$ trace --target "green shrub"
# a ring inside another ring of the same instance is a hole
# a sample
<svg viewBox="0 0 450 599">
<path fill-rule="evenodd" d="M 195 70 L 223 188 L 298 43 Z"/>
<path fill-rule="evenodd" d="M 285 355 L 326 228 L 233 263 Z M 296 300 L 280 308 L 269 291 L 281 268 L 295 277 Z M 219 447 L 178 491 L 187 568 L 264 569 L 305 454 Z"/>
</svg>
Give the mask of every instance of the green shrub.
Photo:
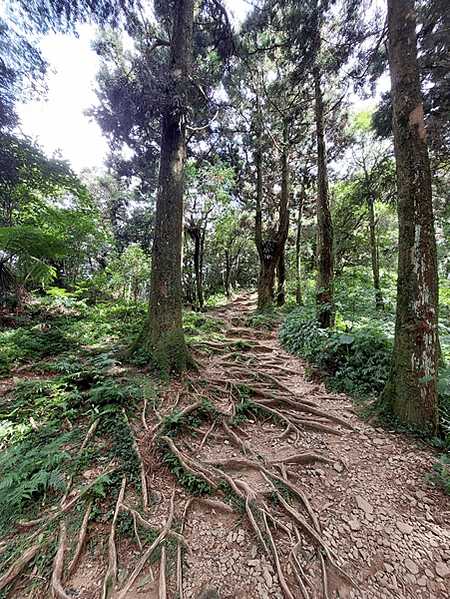
<svg viewBox="0 0 450 599">
<path fill-rule="evenodd" d="M 427 474 L 425 477 L 425 482 L 431 482 L 443 485 L 445 494 L 450 495 L 450 456 L 446 455 L 441 455 L 438 461 L 433 464 L 433 473 Z"/>
<path fill-rule="evenodd" d="M 363 396 L 373 395 L 382 391 L 389 371 L 392 349 L 392 342 L 384 331 L 367 324 L 352 328 L 351 331 L 340 331 L 320 328 L 311 310 L 307 308 L 297 308 L 287 316 L 280 330 L 280 339 L 286 349 L 292 353 L 300 355 L 307 360 L 329 375 L 328 383 L 330 387 L 337 391 L 343 391 Z"/>
<path fill-rule="evenodd" d="M 74 345 L 63 328 L 57 327 L 44 327 L 40 324 L 29 328 L 8 329 L 0 333 L 0 342 L 2 346 L 0 361 L 4 364 L 10 364 L 16 362 L 21 362 L 31 360 L 37 361 L 46 357 L 67 351 Z"/>
</svg>

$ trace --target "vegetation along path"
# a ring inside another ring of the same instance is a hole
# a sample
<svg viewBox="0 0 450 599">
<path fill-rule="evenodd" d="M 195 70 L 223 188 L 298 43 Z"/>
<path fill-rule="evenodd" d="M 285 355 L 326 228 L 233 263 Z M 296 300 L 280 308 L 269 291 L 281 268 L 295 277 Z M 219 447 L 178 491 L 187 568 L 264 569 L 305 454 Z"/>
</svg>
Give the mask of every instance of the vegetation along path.
<svg viewBox="0 0 450 599">
<path fill-rule="evenodd" d="M 208 321 L 211 335 L 197 337 L 193 345 L 200 372 L 176 379 L 152 393 L 145 386 L 137 409 L 130 414 L 125 391 L 120 391 L 121 367 L 115 365 L 99 383 L 88 368 L 70 379 L 79 402 L 77 413 L 63 421 L 61 433 L 68 436 L 62 455 L 70 456 L 62 492 L 56 484 L 45 484 L 46 491 L 30 508 L 34 517 L 11 523 L 0 545 L 0 597 L 117 598 L 287 599 L 341 597 L 445 599 L 450 596 L 450 503 L 439 488 L 422 481 L 436 459 L 431 449 L 362 420 L 347 396 L 328 392 L 322 382 L 307 380 L 305 363 L 283 351 L 276 337 L 277 322 L 254 312 L 254 296 L 243 295 L 197 319 Z M 89 418 L 81 406 L 115 390 L 119 410 L 103 399 Z M 114 435 L 101 421 L 114 414 Z M 40 433 L 37 407 L 28 417 Z M 120 433 L 123 422 L 131 435 L 126 443 Z M 6 381 L 4 397 L 8 397 L 11 381 Z M 120 452 L 110 452 L 113 444 L 120 444 Z M 60 472 L 41 466 L 41 472 Z"/>
</svg>

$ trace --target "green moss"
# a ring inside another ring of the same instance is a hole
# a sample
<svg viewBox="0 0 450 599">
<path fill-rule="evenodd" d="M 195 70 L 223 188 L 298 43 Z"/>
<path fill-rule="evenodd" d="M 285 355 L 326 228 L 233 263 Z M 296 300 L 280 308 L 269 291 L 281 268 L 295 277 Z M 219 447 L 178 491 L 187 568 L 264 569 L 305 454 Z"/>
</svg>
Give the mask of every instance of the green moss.
<svg viewBox="0 0 450 599">
<path fill-rule="evenodd" d="M 197 370 L 197 366 L 191 355 L 184 338 L 183 330 L 175 326 L 163 334 L 158 331 L 153 331 L 146 325 L 140 335 L 132 345 L 127 354 L 127 358 L 133 362 L 137 359 L 139 364 L 147 363 L 152 365 L 159 374 L 163 380 L 168 381 L 172 372 L 180 373 L 190 369 Z"/>
</svg>

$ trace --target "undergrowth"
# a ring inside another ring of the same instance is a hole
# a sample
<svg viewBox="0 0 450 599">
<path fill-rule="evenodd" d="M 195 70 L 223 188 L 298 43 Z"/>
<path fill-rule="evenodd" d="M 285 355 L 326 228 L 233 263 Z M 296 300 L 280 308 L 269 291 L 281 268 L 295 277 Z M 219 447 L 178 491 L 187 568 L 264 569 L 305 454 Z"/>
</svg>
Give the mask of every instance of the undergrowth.
<svg viewBox="0 0 450 599">
<path fill-rule="evenodd" d="M 327 375 L 327 385 L 335 391 L 349 393 L 359 396 L 370 396 L 381 392 L 388 374 L 392 350 L 392 341 L 386 330 L 370 322 L 366 322 L 359 325 L 355 323 L 350 327 L 344 324 L 344 329 L 322 329 L 309 308 L 299 307 L 291 312 L 286 318 L 280 330 L 279 336 L 285 348 L 292 353 L 298 354 L 317 367 Z"/>
</svg>

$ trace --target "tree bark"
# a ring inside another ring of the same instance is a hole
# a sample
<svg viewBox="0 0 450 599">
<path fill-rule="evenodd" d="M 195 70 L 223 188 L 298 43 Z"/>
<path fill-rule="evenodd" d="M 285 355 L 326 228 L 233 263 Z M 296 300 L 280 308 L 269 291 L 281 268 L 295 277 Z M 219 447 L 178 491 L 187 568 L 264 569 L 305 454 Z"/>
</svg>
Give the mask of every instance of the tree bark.
<svg viewBox="0 0 450 599">
<path fill-rule="evenodd" d="M 284 245 L 282 251 L 278 259 L 276 272 L 277 278 L 277 306 L 282 307 L 285 303 L 285 281 L 286 275 L 285 254 L 285 250 Z"/>
<path fill-rule="evenodd" d="M 199 224 L 192 224 L 186 229 L 194 242 L 194 267 L 196 283 L 197 300 L 200 310 L 202 310 L 204 306 L 203 283 L 202 266 L 203 262 L 204 232 Z"/>
<path fill-rule="evenodd" d="M 231 253 L 229 249 L 226 249 L 224 253 L 225 255 L 225 269 L 224 284 L 226 297 L 229 298 L 231 295 L 231 267 L 232 269 L 231 260 Z"/>
<path fill-rule="evenodd" d="M 296 302 L 299 306 L 303 303 L 302 292 L 302 281 L 301 258 L 301 249 L 302 227 L 302 218 L 303 206 L 305 194 L 304 183 L 299 196 L 298 205 L 297 232 L 296 235 Z"/>
<path fill-rule="evenodd" d="M 131 354 L 140 349 L 148 350 L 151 360 L 164 377 L 168 377 L 172 369 L 181 371 L 193 363 L 185 342 L 182 323 L 182 298 L 181 277 L 183 222 L 184 213 L 183 204 L 184 170 L 186 155 L 186 128 L 187 106 L 186 90 L 189 74 L 194 8 L 194 0 L 175 0 L 174 5 L 174 16 L 170 63 L 171 83 L 174 88 L 173 105 L 168 107 L 163 117 L 159 176 L 156 209 L 156 220 L 152 262 L 151 284 L 148 315 L 141 334 L 130 350 Z"/>
<path fill-rule="evenodd" d="M 438 282 L 436 245 L 432 204 L 431 177 L 424 123 L 416 40 L 414 5 L 413 0 L 388 0 L 389 56 L 393 104 L 393 124 L 398 193 L 399 245 L 396 322 L 393 356 L 388 381 L 380 399 L 381 406 L 387 411 L 402 420 L 423 425 L 430 423 L 434 430 L 438 425 L 437 402 L 437 384 L 439 351 L 438 330 Z"/>
<path fill-rule="evenodd" d="M 287 128 L 285 134 L 285 142 L 282 154 L 282 175 L 278 229 L 274 238 L 269 238 L 263 242 L 262 229 L 262 155 L 259 149 L 256 154 L 257 168 L 257 193 L 255 229 L 255 242 L 260 260 L 260 269 L 258 279 L 258 310 L 265 310 L 272 307 L 274 298 L 274 289 L 276 269 L 280 257 L 283 252 L 289 229 L 289 199 L 290 189 L 287 139 Z M 284 293 L 279 290 L 278 297 L 280 302 Z"/>
<path fill-rule="evenodd" d="M 333 326 L 335 313 L 334 306 L 334 265 L 333 242 L 333 229 L 329 205 L 329 193 L 324 124 L 324 109 L 319 67 L 315 67 L 313 71 L 315 92 L 315 113 L 317 140 L 318 189 L 317 190 L 317 249 L 316 314 L 320 327 L 328 328 Z"/>
<path fill-rule="evenodd" d="M 375 293 L 376 310 L 383 310 L 384 307 L 382 294 L 380 286 L 379 263 L 379 255 L 376 234 L 376 225 L 374 204 L 373 199 L 369 199 L 368 203 L 369 221 L 370 236 L 371 256 L 371 261 L 373 277 L 373 281 Z"/>
</svg>

